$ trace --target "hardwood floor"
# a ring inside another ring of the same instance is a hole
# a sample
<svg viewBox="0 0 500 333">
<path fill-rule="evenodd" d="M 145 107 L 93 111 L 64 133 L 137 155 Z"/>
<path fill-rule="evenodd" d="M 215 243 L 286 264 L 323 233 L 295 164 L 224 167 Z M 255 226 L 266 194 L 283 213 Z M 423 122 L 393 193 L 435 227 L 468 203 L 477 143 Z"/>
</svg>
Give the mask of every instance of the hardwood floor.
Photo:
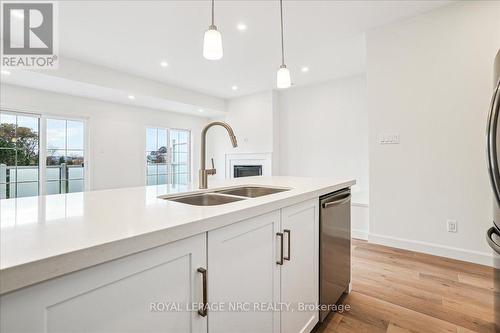
<svg viewBox="0 0 500 333">
<path fill-rule="evenodd" d="M 361 241 L 353 241 L 352 266 L 352 292 L 343 298 L 342 303 L 351 305 L 351 309 L 342 313 L 332 313 L 324 324 L 319 327 L 316 332 L 326 333 L 341 332 L 388 332 L 392 333 L 407 332 L 455 332 L 459 333 L 474 332 L 495 332 L 493 302 L 494 296 L 493 269 L 489 267 L 408 251 L 376 245 Z"/>
</svg>

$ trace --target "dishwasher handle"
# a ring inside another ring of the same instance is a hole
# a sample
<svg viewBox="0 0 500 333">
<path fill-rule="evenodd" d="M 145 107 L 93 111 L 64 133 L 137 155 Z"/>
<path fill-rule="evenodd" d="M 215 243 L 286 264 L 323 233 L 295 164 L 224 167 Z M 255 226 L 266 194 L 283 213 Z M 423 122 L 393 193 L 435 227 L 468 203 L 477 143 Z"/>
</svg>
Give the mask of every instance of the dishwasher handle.
<svg viewBox="0 0 500 333">
<path fill-rule="evenodd" d="M 340 205 L 345 203 L 349 201 L 351 198 L 351 194 L 347 194 L 349 195 L 344 196 L 333 201 L 322 203 L 322 208 L 327 208 Z"/>
</svg>

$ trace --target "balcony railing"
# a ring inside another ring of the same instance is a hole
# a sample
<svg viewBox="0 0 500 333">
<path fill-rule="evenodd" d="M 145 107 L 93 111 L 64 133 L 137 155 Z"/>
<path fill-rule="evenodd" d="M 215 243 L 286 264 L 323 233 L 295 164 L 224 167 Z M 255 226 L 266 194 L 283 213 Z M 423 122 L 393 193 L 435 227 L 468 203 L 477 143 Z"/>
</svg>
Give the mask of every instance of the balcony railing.
<svg viewBox="0 0 500 333">
<path fill-rule="evenodd" d="M 39 170 L 39 166 L 8 166 L 5 164 L 0 164 L 0 199 L 18 197 L 35 196 L 39 194 L 39 183 L 40 179 Z M 62 163 L 63 164 L 46 166 L 45 181 L 46 194 L 66 193 L 84 191 L 84 165 L 69 165 Z"/>
</svg>

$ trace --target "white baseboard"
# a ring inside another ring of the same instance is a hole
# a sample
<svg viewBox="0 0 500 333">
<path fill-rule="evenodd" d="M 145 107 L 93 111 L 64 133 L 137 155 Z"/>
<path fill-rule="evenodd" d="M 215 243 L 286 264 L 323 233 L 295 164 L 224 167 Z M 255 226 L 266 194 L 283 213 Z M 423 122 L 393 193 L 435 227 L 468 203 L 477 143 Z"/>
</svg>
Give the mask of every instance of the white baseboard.
<svg viewBox="0 0 500 333">
<path fill-rule="evenodd" d="M 367 231 L 363 230 L 358 230 L 353 229 L 352 231 L 351 229 L 351 237 L 355 239 L 365 240 L 367 241 L 369 237 L 369 235 Z"/>
<path fill-rule="evenodd" d="M 352 238 L 364 240 L 368 240 L 369 228 L 369 207 L 367 204 L 357 203 L 352 203 L 351 212 L 351 234 Z"/>
<path fill-rule="evenodd" d="M 493 266 L 493 254 L 491 253 L 468 250 L 431 243 L 394 237 L 377 234 L 368 234 L 368 241 L 372 243 L 424 253 L 468 262 L 490 266 Z M 352 237 L 356 238 L 353 231 Z"/>
</svg>

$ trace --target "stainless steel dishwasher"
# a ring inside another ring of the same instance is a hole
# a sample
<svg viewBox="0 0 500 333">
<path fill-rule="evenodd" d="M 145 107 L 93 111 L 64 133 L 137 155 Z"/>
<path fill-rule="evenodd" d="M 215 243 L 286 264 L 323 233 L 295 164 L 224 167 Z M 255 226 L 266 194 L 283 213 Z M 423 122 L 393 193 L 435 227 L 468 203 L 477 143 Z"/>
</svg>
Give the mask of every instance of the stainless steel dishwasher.
<svg viewBox="0 0 500 333">
<path fill-rule="evenodd" d="M 322 322 L 328 315 L 331 310 L 331 305 L 335 305 L 343 293 L 348 291 L 351 278 L 351 214 L 350 210 L 351 206 L 351 193 L 350 189 L 343 189 L 320 197 L 320 250 L 320 269 L 319 273 L 320 277 L 319 285 L 320 293 L 319 298 L 321 306 L 329 306 L 328 310 L 324 310 L 320 311 L 320 321 Z"/>
</svg>

